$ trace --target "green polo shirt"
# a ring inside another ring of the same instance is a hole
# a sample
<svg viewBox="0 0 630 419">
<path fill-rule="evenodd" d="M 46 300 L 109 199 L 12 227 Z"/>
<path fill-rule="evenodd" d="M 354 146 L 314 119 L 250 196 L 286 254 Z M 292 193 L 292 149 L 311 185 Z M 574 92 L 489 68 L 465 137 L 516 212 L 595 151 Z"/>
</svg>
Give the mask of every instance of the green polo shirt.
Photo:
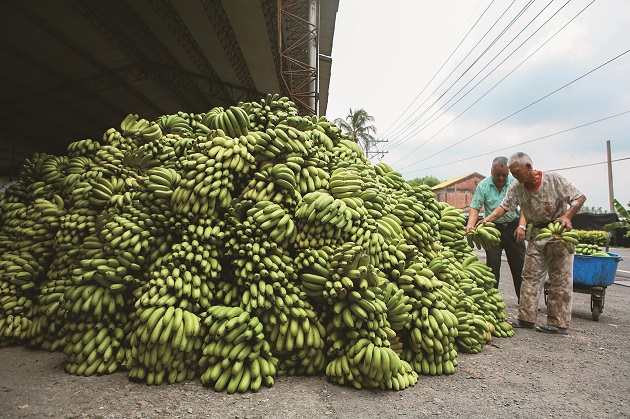
<svg viewBox="0 0 630 419">
<path fill-rule="evenodd" d="M 479 211 L 483 207 L 485 208 L 484 213 L 486 217 L 495 210 L 501 203 L 505 197 L 509 186 L 515 179 L 512 175 L 508 175 L 506 183 L 502 190 L 499 192 L 494 184 L 492 176 L 490 176 L 484 179 L 478 184 L 473 196 L 470 207 Z M 519 219 L 519 214 L 518 209 L 507 213 L 495 221 L 498 223 L 507 223 Z"/>
</svg>

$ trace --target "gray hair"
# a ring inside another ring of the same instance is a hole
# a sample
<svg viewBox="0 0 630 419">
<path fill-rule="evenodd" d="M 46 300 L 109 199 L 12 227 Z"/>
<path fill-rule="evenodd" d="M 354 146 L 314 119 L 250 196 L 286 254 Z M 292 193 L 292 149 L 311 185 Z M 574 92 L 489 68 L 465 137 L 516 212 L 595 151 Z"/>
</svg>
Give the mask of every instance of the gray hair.
<svg viewBox="0 0 630 419">
<path fill-rule="evenodd" d="M 498 166 L 499 167 L 508 166 L 508 159 L 505 157 L 501 156 L 493 159 L 492 164 L 492 166 L 493 168 Z"/>
<path fill-rule="evenodd" d="M 530 167 L 533 167 L 533 163 L 530 157 L 526 154 L 522 152 L 517 152 L 510 156 L 510 157 L 507 162 L 509 167 L 510 165 L 517 164 L 523 166 L 530 165 Z"/>
</svg>

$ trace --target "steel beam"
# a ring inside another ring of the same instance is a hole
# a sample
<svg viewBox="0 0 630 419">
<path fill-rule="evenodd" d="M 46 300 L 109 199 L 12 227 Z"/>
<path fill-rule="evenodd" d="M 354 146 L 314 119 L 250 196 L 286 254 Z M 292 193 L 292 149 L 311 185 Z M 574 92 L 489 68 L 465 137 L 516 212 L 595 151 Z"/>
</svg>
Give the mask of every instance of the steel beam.
<svg viewBox="0 0 630 419">
<path fill-rule="evenodd" d="M 300 0 L 278 0 L 278 34 L 280 57 L 280 68 L 282 79 L 288 90 L 291 98 L 302 113 L 312 115 L 316 113 L 318 97 L 318 59 L 312 64 L 312 48 L 317 48 L 318 40 L 319 4 L 317 0 L 304 1 Z M 316 49 L 314 56 L 319 57 Z"/>
<path fill-rule="evenodd" d="M 286 96 L 289 96 L 289 91 L 284 82 L 281 72 L 281 66 L 280 49 L 278 37 L 279 33 L 278 16 L 278 4 L 277 0 L 260 0 L 264 17 L 265 18 L 271 50 L 274 62 L 274 67 L 276 70 L 276 75 L 279 88 L 279 94 Z M 266 92 L 269 93 L 276 93 L 274 92 Z"/>
<path fill-rule="evenodd" d="M 111 0 L 104 5 L 104 11 L 97 6 L 103 3 L 89 0 L 70 0 L 83 16 L 107 37 L 143 70 L 145 70 L 143 63 L 148 60 L 146 52 L 137 47 L 120 33 L 112 22 L 117 22 L 134 33 L 152 56 L 159 61 L 178 66 L 176 59 L 173 57 L 127 1 L 123 0 Z M 201 105 L 204 100 L 200 95 L 196 96 L 197 104 L 193 104 L 188 97 L 172 87 L 159 72 L 154 80 L 184 109 L 189 109 L 193 110 Z M 107 12 L 113 13 L 113 18 L 106 19 Z"/>
<path fill-rule="evenodd" d="M 11 5 L 61 42 L 79 56 L 103 73 L 109 72 L 109 68 L 106 66 L 90 53 L 84 49 L 62 32 L 53 26 L 45 19 L 40 16 L 27 6 L 26 2 L 18 0 L 10 0 Z M 122 112 L 119 108 L 101 98 L 91 93 L 86 86 L 76 85 L 77 89 L 80 89 L 80 94 L 83 98 L 87 95 L 96 101 L 107 107 L 114 112 L 118 114 Z M 143 94 L 127 85 L 127 90 L 152 109 L 159 113 L 159 109 L 149 100 Z M 120 80 L 113 81 L 121 84 Z"/>
<path fill-rule="evenodd" d="M 208 60 L 200 47 L 173 5 L 169 0 L 149 0 L 154 10 L 169 29 L 177 41 L 200 72 L 216 82 L 209 86 L 211 96 L 221 99 L 226 104 L 234 103 L 234 98 L 230 96 L 228 91 L 221 83 L 221 79 Z"/>
<path fill-rule="evenodd" d="M 258 98 L 246 92 L 256 91 L 256 87 L 250 71 L 239 44 L 224 8 L 221 0 L 201 0 L 202 5 L 221 43 L 236 74 L 246 93 L 245 100 L 250 101 Z"/>
<path fill-rule="evenodd" d="M 156 71 L 161 71 L 168 75 L 169 79 L 178 87 L 184 89 L 192 88 L 207 95 L 216 101 L 216 97 L 212 95 L 209 86 L 215 83 L 214 79 L 202 74 L 197 73 L 178 68 L 168 66 L 155 62 L 146 62 L 148 71 L 155 67 Z M 223 82 L 223 86 L 231 92 L 232 97 L 238 98 L 246 94 L 251 97 L 259 98 L 267 94 L 255 90 L 248 90 L 239 85 L 234 84 L 227 82 Z M 184 78 L 192 79 L 194 82 L 194 86 L 186 85 L 180 81 Z"/>
</svg>

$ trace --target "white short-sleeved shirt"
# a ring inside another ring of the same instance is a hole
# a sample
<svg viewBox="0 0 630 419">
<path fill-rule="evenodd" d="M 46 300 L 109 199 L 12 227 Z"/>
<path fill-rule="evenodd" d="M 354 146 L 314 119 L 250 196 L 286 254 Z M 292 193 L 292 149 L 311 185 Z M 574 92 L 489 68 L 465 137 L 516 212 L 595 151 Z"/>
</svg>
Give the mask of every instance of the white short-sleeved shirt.
<svg viewBox="0 0 630 419">
<path fill-rule="evenodd" d="M 570 205 L 571 205 L 583 194 L 569 182 L 559 174 L 552 172 L 539 172 L 542 178 L 539 187 L 533 192 L 528 191 L 519 181 L 515 181 L 511 184 L 501 205 L 507 212 L 512 211 L 519 205 L 528 223 L 534 224 L 548 222 L 552 221 L 564 214 Z"/>
</svg>

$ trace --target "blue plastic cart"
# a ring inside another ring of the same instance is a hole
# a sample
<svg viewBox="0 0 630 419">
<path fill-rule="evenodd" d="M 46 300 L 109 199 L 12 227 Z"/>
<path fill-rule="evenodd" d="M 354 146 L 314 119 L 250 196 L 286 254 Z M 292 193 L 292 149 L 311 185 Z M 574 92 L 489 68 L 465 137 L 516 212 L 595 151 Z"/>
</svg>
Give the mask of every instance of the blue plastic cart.
<svg viewBox="0 0 630 419">
<path fill-rule="evenodd" d="M 598 322 L 604 306 L 606 288 L 614 283 L 618 263 L 622 258 L 618 254 L 607 252 L 610 257 L 585 255 L 575 255 L 574 259 L 573 276 L 573 291 L 591 295 L 591 304 L 590 304 L 593 320 Z M 546 281 L 544 287 L 545 304 L 548 304 L 548 296 L 549 282 Z"/>
</svg>

